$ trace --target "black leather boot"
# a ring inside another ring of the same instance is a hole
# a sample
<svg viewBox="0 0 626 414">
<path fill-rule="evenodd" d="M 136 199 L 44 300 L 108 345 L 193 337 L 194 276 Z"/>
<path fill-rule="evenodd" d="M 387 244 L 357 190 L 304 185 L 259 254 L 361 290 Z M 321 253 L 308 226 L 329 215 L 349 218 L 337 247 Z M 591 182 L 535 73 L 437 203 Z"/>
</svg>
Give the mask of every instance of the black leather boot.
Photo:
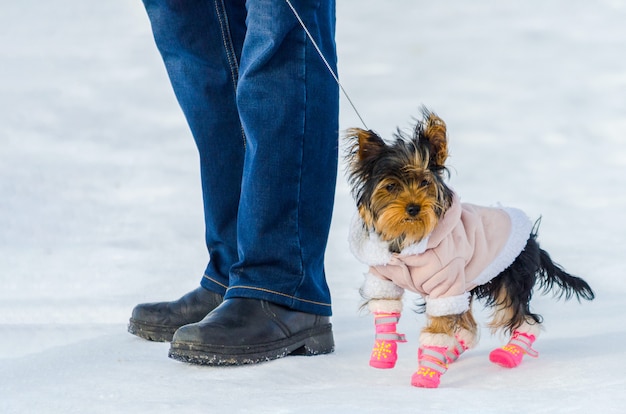
<svg viewBox="0 0 626 414">
<path fill-rule="evenodd" d="M 223 301 L 223 296 L 202 287 L 198 287 L 175 301 L 139 304 L 134 308 L 129 322 L 128 331 L 132 334 L 148 340 L 162 342 L 171 341 L 175 331 L 181 326 L 200 321 Z"/>
<path fill-rule="evenodd" d="M 263 300 L 240 298 L 232 298 L 226 300 L 200 322 L 186 325 L 177 330 L 171 344 L 169 356 L 174 359 L 195 364 L 210 365 L 235 365 L 252 364 L 275 359 L 290 355 L 313 355 L 331 353 L 335 349 L 331 325 L 328 317 L 300 312 Z"/>
</svg>

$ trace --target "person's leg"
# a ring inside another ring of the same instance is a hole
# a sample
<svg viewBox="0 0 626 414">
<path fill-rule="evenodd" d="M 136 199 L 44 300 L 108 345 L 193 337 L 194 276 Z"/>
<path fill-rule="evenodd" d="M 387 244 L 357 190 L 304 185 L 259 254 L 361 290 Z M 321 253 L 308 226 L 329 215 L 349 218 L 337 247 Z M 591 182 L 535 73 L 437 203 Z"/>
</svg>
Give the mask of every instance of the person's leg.
<svg viewBox="0 0 626 414">
<path fill-rule="evenodd" d="M 330 297 L 324 274 L 324 255 L 331 217 L 337 168 L 338 86 L 285 2 L 273 0 L 248 0 L 247 30 L 242 53 L 237 94 L 237 105 L 247 139 L 238 222 L 238 246 L 239 260 L 231 269 L 229 286 L 223 303 L 200 322 L 181 327 L 174 336 L 170 351 L 172 358 L 195 363 L 217 365 L 256 363 L 292 354 L 312 355 L 332 352 L 334 345 L 329 317 L 331 312 Z M 334 1 L 299 0 L 293 2 L 333 67 L 336 61 L 334 38 Z"/>
<path fill-rule="evenodd" d="M 184 1 L 144 0 L 152 25 L 155 39 L 162 56 L 178 101 L 185 115 L 199 151 L 205 218 L 206 242 L 211 258 L 201 285 L 207 288 L 223 294 L 228 286 L 228 277 L 231 266 L 238 261 L 237 248 L 237 216 L 245 147 L 245 139 L 237 110 L 235 98 L 238 76 L 238 62 L 245 34 L 245 0 L 188 0 Z"/>
<path fill-rule="evenodd" d="M 230 270 L 230 285 L 225 298 L 240 297 L 264 299 L 301 311 L 323 315 L 331 315 L 330 296 L 324 273 L 324 256 L 331 219 L 337 171 L 338 123 L 338 86 L 284 0 L 248 0 L 247 32 L 241 59 L 239 84 L 237 90 L 237 103 L 248 146 L 245 157 L 238 225 L 239 262 Z M 334 1 L 292 1 L 329 62 L 336 66 L 336 54 L 334 40 Z"/>
<path fill-rule="evenodd" d="M 223 294 L 228 286 L 228 276 L 230 268 L 238 259 L 236 248 L 237 228 L 237 213 L 245 147 L 244 138 L 235 101 L 238 73 L 237 55 L 243 41 L 243 24 L 245 17 L 244 1 L 205 0 L 168 1 L 164 0 L 144 0 L 151 22 L 156 43 L 162 56 L 175 93 L 196 142 L 200 156 L 201 178 L 205 215 L 206 243 L 211 257 L 202 283 L 204 287 Z M 240 19 L 239 23 L 231 25 L 226 16 L 226 4 L 229 4 L 228 17 Z"/>
<path fill-rule="evenodd" d="M 238 64 L 245 34 L 245 0 L 144 0 L 157 46 L 162 56 L 176 96 L 187 120 L 200 154 L 200 168 L 205 217 L 206 241 L 210 259 L 201 282 L 203 289 L 197 289 L 175 301 L 138 305 L 133 311 L 129 327 L 131 333 L 151 340 L 170 340 L 175 330 L 182 325 L 199 321 L 219 304 L 228 285 L 229 270 L 238 259 L 237 248 L 237 216 L 245 147 L 245 140 L 235 101 L 238 76 Z"/>
</svg>

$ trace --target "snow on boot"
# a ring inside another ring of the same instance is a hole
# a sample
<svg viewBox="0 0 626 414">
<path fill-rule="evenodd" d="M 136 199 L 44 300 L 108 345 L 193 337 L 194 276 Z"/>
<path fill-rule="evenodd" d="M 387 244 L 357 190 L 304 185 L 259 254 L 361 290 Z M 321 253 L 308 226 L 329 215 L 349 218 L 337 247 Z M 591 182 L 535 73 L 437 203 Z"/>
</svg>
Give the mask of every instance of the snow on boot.
<svg viewBox="0 0 626 414">
<path fill-rule="evenodd" d="M 427 388 L 437 388 L 440 383 L 440 377 L 447 371 L 448 365 L 447 348 L 438 346 L 422 346 L 418 352 L 418 359 L 419 365 L 418 370 L 412 375 L 411 384 L 416 387 Z"/>
<path fill-rule="evenodd" d="M 395 366 L 397 359 L 397 342 L 406 342 L 405 335 L 396 333 L 396 326 L 400 317 L 400 313 L 374 313 L 375 317 L 375 326 L 376 332 L 375 343 L 372 352 L 369 364 L 373 367 L 381 369 L 389 369 Z"/>
<path fill-rule="evenodd" d="M 511 339 L 505 346 L 496 349 L 491 352 L 489 356 L 490 361 L 506 368 L 513 368 L 519 366 L 525 353 L 533 357 L 538 357 L 538 352 L 531 347 L 536 338 L 535 335 L 515 331 Z"/>
</svg>

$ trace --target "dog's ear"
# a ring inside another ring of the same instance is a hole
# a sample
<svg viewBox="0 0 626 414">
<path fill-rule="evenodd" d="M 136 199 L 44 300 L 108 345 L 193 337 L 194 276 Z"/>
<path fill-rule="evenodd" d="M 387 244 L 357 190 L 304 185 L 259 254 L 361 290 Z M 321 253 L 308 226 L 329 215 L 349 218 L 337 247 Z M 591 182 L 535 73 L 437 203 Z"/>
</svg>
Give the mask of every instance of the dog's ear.
<svg viewBox="0 0 626 414">
<path fill-rule="evenodd" d="M 419 124 L 416 128 L 415 134 L 418 139 L 420 144 L 425 144 L 428 148 L 430 156 L 430 167 L 441 168 L 445 166 L 445 162 L 448 157 L 447 134 L 447 130 L 445 122 L 435 114 L 423 108 L 424 122 Z"/>
<path fill-rule="evenodd" d="M 356 162 L 361 163 L 366 162 L 379 156 L 379 155 L 386 145 L 382 138 L 374 132 L 370 130 L 365 130 L 358 128 L 354 128 L 347 130 L 346 137 L 350 140 L 352 144 L 349 157 L 352 163 Z"/>
</svg>

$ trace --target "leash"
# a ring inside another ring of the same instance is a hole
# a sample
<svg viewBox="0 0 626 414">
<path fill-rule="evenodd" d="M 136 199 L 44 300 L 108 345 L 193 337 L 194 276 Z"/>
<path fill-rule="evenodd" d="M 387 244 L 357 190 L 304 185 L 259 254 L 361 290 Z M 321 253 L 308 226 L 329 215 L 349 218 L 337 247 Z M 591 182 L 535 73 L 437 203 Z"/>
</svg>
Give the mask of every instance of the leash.
<svg viewBox="0 0 626 414">
<path fill-rule="evenodd" d="M 363 119 L 347 92 L 344 88 L 340 82 L 336 73 L 335 73 L 320 49 L 304 22 L 301 18 L 297 11 L 292 4 L 290 0 L 285 0 L 288 5 L 305 32 L 307 36 L 312 43 L 318 54 L 323 61 L 327 68 L 351 106 L 365 128 L 365 129 L 369 129 Z"/>
</svg>

